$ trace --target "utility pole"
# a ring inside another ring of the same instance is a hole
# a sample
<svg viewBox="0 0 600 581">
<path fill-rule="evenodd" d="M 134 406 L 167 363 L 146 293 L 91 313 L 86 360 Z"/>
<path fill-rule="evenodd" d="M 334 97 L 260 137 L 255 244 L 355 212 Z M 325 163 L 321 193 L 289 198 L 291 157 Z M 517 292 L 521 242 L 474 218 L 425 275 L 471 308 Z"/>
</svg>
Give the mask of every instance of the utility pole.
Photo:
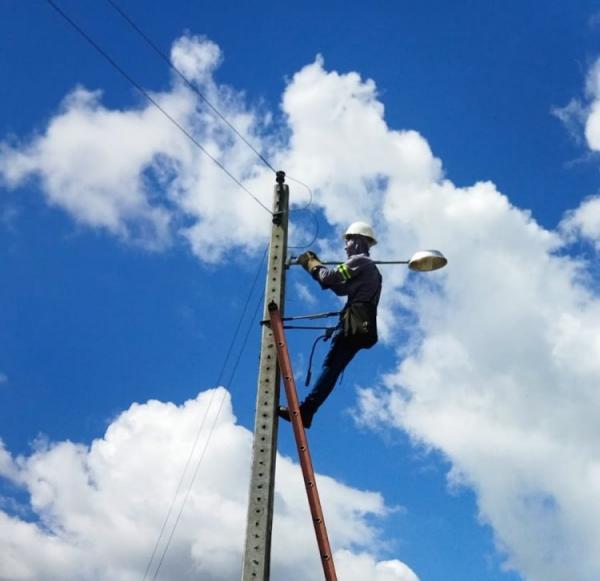
<svg viewBox="0 0 600 581">
<path fill-rule="evenodd" d="M 258 382 L 252 462 L 242 577 L 242 581 L 269 581 L 270 575 L 271 533 L 272 529 L 277 437 L 280 373 L 274 336 L 269 326 L 263 324 L 262 329 L 260 362 Z M 289 188 L 285 182 L 285 172 L 279 171 L 276 175 L 276 184 L 274 189 L 273 216 L 264 302 L 263 320 L 269 320 L 268 304 L 275 302 L 283 312 L 285 292 L 285 276 L 287 247 L 289 208 Z"/>
</svg>

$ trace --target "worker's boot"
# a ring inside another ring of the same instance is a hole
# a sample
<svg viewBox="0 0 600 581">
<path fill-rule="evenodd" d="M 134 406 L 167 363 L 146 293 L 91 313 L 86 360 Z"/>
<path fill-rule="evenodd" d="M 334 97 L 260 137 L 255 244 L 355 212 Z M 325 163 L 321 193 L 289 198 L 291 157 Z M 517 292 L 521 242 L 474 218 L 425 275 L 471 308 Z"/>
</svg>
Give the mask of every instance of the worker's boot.
<svg viewBox="0 0 600 581">
<path fill-rule="evenodd" d="M 310 413 L 300 405 L 300 409 L 302 421 L 303 424 L 306 429 L 310 428 L 312 424 L 313 414 Z M 279 406 L 278 411 L 278 416 L 286 421 L 291 422 L 291 416 L 289 408 L 285 406 Z"/>
</svg>

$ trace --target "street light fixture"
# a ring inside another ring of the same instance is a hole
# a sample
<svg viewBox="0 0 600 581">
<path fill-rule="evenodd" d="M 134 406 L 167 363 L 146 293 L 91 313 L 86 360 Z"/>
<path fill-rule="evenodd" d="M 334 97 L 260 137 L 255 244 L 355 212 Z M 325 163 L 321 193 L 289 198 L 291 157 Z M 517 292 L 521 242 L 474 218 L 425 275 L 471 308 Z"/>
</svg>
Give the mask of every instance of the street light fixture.
<svg viewBox="0 0 600 581">
<path fill-rule="evenodd" d="M 428 272 L 442 268 L 446 265 L 448 261 L 444 255 L 438 250 L 424 250 L 414 253 L 410 260 L 395 261 L 375 260 L 372 262 L 379 265 L 394 264 L 406 264 L 411 270 L 419 272 Z M 338 265 L 341 261 L 321 261 L 321 264 L 328 265 Z M 292 256 L 288 261 L 288 266 L 298 264 L 295 257 Z"/>
<path fill-rule="evenodd" d="M 414 254 L 408 262 L 408 266 L 410 270 L 423 272 L 436 270 L 444 267 L 448 262 L 445 256 L 440 251 L 434 250 L 426 250 L 424 251 L 419 251 Z"/>
</svg>

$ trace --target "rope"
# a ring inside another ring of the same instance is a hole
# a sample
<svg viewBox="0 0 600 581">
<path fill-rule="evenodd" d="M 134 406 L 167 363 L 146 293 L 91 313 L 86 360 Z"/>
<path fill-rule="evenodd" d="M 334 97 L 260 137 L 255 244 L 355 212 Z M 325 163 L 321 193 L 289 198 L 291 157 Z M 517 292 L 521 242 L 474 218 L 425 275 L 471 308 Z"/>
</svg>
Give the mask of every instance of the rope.
<svg viewBox="0 0 600 581">
<path fill-rule="evenodd" d="M 288 246 L 289 249 L 298 249 L 309 248 L 315 243 L 318 238 L 320 229 L 318 220 L 316 214 L 311 208 L 313 202 L 314 196 L 312 189 L 305 183 L 291 176 L 285 176 L 290 180 L 295 182 L 306 188 L 309 193 L 309 201 L 304 207 L 290 210 L 293 212 L 301 212 L 305 211 L 310 213 L 314 223 L 315 229 L 312 239 L 308 243 L 294 246 Z"/>
</svg>

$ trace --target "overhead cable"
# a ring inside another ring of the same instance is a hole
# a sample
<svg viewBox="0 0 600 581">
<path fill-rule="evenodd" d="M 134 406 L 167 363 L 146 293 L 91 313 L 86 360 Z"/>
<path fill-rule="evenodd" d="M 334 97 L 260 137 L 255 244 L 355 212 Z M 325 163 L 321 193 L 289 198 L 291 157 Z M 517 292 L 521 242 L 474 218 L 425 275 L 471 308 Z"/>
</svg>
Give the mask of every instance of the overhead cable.
<svg viewBox="0 0 600 581">
<path fill-rule="evenodd" d="M 216 395 L 216 389 L 212 389 L 207 406 L 188 456 L 186 463 L 182 471 L 177 487 L 162 525 L 145 570 L 143 581 L 147 579 L 161 542 L 163 538 L 177 499 L 181 492 L 184 481 L 191 464 L 208 416 L 213 405 Z M 225 399 L 225 394 L 218 403 L 217 410 L 203 448 L 194 467 L 193 474 L 188 486 L 174 522 L 170 529 L 168 537 L 151 580 L 156 581 L 176 530 L 209 445 Z M 241 313 L 231 339 L 217 378 L 215 383 L 215 387 L 219 386 L 222 380 L 233 350 L 234 345 L 239 335 L 243 321 L 246 315 L 268 252 L 268 245 L 262 256 Z M 247 331 L 228 383 L 230 388 L 242 354 L 247 342 L 249 333 Z M 256 310 L 251 319 L 252 323 L 256 317 Z"/>
<path fill-rule="evenodd" d="M 191 478 L 176 518 L 170 533 L 169 537 L 161 555 L 157 568 L 151 581 L 156 581 L 161 567 L 188 500 L 192 489 L 198 475 L 201 464 L 209 447 L 210 443 L 224 404 L 225 396 L 223 396 L 219 403 L 209 432 Z M 251 330 L 254 326 L 253 324 L 257 317 L 259 308 L 263 301 L 264 297 L 264 293 L 260 295 L 257 306 L 251 319 L 241 348 L 230 376 L 228 385 L 231 387 L 238 366 L 242 355 L 245 349 Z"/>
<path fill-rule="evenodd" d="M 243 135 L 205 96 L 171 61 L 170 59 L 157 45 L 133 20 L 114 0 L 106 0 L 135 31 L 157 54 L 202 101 L 247 145 L 266 166 L 275 174 L 276 171 L 270 163 Z"/>
<path fill-rule="evenodd" d="M 209 108 L 216 115 L 238 136 L 273 173 L 277 173 L 272 165 L 244 136 L 197 87 L 170 59 L 149 36 L 115 0 L 105 0 L 152 49 L 169 67 Z M 310 208 L 313 200 L 313 194 L 312 190 L 308 185 L 293 177 L 286 175 L 287 179 L 295 182 L 306 188 L 309 193 L 309 201 L 304 207 L 291 210 L 292 212 L 297 211 L 306 211 L 311 212 Z M 307 244 L 289 247 L 294 249 L 310 247 L 317 240 L 319 232 L 319 225 L 315 214 L 311 213 L 315 226 L 315 231 L 312 240 Z"/>
<path fill-rule="evenodd" d="M 207 151 L 191 133 L 190 133 L 175 119 L 135 80 L 99 45 L 69 16 L 52 0 L 46 0 L 63 19 L 64 19 L 123 76 L 155 107 L 175 126 L 243 190 L 272 216 L 272 211 L 264 204 L 249 190 L 218 160 Z"/>
<path fill-rule="evenodd" d="M 273 173 L 277 173 L 272 165 L 244 136 L 197 87 L 192 81 L 187 78 L 184 74 L 158 46 L 149 36 L 115 0 L 105 0 L 153 50 L 167 65 L 209 108 L 216 115 L 238 136 Z M 306 188 L 309 192 L 309 202 L 302 208 L 295 209 L 291 211 L 306 211 L 311 212 L 310 208 L 313 200 L 313 193 L 310 187 L 301 181 L 288 175 L 287 179 L 295 182 Z M 319 226 L 318 221 L 314 213 L 311 213 L 315 226 L 315 230 L 312 240 L 307 244 L 289 247 L 294 249 L 310 247 L 317 240 L 319 232 Z"/>
<path fill-rule="evenodd" d="M 263 303 L 264 299 L 264 290 L 263 293 L 259 295 L 254 311 L 247 328 L 246 333 L 243 340 L 242 345 L 239 351 L 230 375 L 227 385 L 232 386 L 234 379 L 236 373 L 241 360 L 241 358 L 245 349 L 251 332 L 254 327 L 255 329 L 255 323 L 257 320 L 260 308 Z"/>
</svg>

